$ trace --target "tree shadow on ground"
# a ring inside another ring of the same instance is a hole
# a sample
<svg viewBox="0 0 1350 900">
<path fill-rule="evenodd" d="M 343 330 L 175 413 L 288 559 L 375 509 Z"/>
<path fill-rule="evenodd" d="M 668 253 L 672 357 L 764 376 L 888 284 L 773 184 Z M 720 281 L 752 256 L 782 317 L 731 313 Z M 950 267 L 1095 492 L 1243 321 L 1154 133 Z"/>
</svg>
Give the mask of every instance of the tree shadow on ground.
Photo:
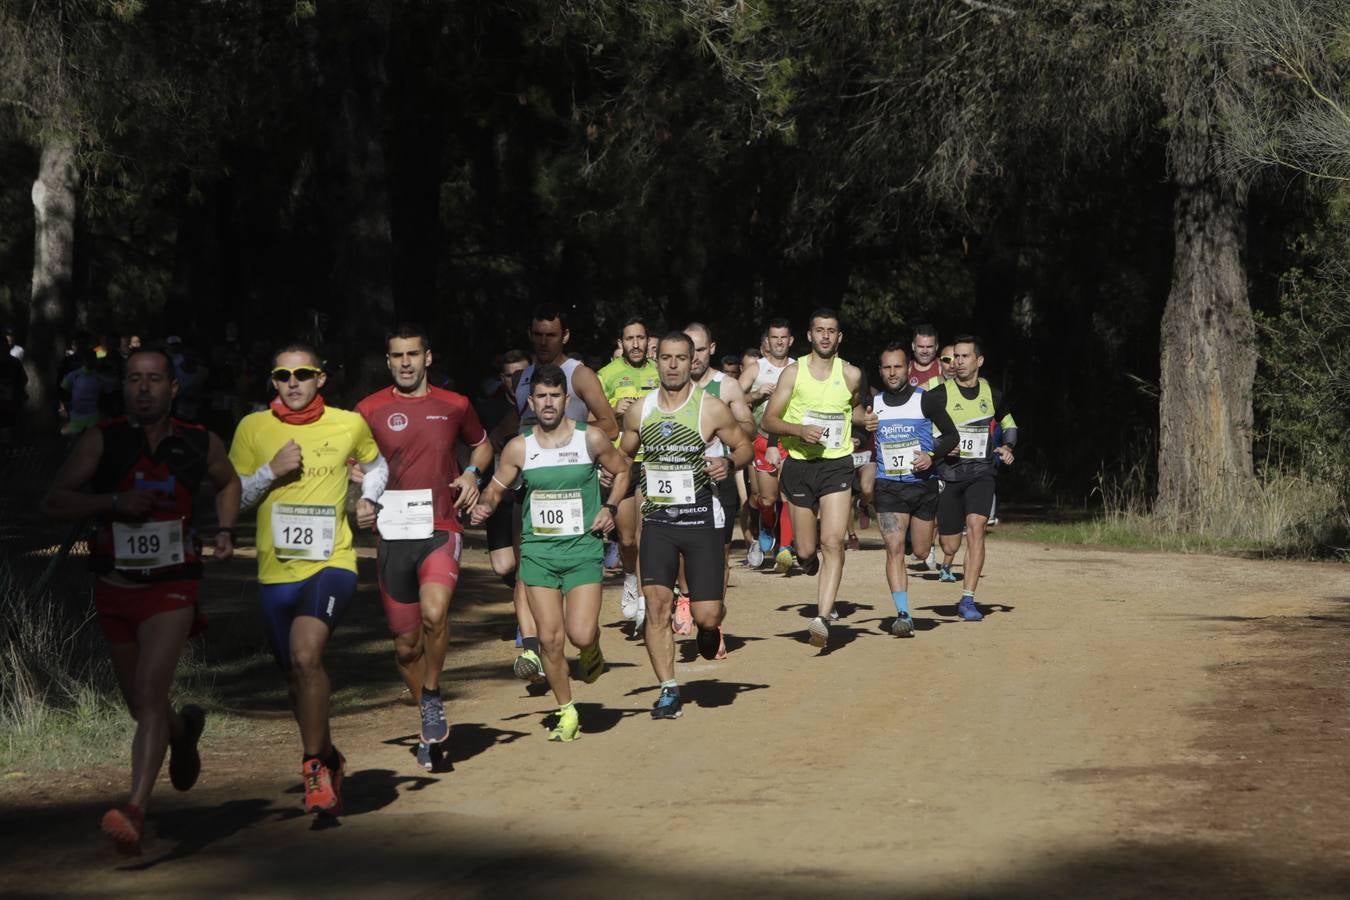
<svg viewBox="0 0 1350 900">
<path fill-rule="evenodd" d="M 702 708 L 714 708 L 732 705 L 737 696 L 743 693 L 767 689 L 771 685 L 734 682 L 725 682 L 718 679 L 703 679 L 680 684 L 680 698 L 685 704 L 692 703 Z M 647 694 L 659 691 L 659 685 L 651 685 L 629 690 L 628 696 Z"/>
<path fill-rule="evenodd" d="M 527 732 L 502 730 L 479 723 L 458 722 L 451 725 L 449 737 L 441 745 L 446 771 L 452 771 L 455 763 L 467 761 L 501 744 L 507 744 L 528 736 Z M 384 740 L 383 744 L 407 747 L 411 756 L 415 754 L 420 735 L 414 733 Z"/>
<path fill-rule="evenodd" d="M 158 841 L 174 842 L 166 853 L 123 867 L 133 871 L 149 869 L 162 864 L 188 858 L 210 846 L 239 832 L 270 820 L 284 821 L 302 817 L 306 813 L 297 805 L 273 806 L 270 801 L 260 798 L 232 800 L 215 807 L 178 808 L 150 815 Z"/>
<path fill-rule="evenodd" d="M 863 625 L 876 624 L 879 632 L 890 635 L 893 624 L 897 617 L 893 615 L 860 620 L 854 624 Z M 924 617 L 916 617 L 912 616 L 915 632 L 924 632 L 933 630 L 944 624 L 950 624 L 949 620 L 942 620 Z"/>
<path fill-rule="evenodd" d="M 841 622 L 831 622 L 829 639 L 825 647 L 819 649 L 818 656 L 827 656 L 853 643 L 861 636 L 876 636 L 876 632 L 863 628 L 856 628 Z M 810 633 L 806 628 L 798 631 L 779 633 L 777 637 L 791 639 L 803 644 L 810 645 Z"/>
<path fill-rule="evenodd" d="M 836 600 L 834 610 L 840 618 L 847 618 L 861 611 L 873 611 L 875 607 L 869 604 L 863 604 L 852 601 L 842 600 Z M 802 618 L 811 619 L 817 617 L 817 604 L 813 602 L 787 604 L 777 607 L 775 611 L 784 612 L 796 610 Z"/>
</svg>

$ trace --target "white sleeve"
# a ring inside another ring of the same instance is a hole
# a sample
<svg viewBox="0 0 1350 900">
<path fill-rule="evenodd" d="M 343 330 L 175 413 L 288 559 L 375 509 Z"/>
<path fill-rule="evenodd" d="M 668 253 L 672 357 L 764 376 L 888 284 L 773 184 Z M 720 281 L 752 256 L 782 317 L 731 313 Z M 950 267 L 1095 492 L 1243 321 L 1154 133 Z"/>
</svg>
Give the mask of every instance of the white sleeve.
<svg viewBox="0 0 1350 900">
<path fill-rule="evenodd" d="M 269 464 L 265 464 L 250 475 L 240 477 L 242 487 L 241 502 L 241 509 L 249 509 L 258 504 L 263 498 L 275 480 L 275 476 L 272 471 Z"/>
<path fill-rule="evenodd" d="M 371 462 L 359 464 L 365 476 L 362 483 L 361 498 L 376 503 L 384 491 L 389 477 L 389 471 L 387 463 L 382 455 L 377 455 Z"/>
</svg>

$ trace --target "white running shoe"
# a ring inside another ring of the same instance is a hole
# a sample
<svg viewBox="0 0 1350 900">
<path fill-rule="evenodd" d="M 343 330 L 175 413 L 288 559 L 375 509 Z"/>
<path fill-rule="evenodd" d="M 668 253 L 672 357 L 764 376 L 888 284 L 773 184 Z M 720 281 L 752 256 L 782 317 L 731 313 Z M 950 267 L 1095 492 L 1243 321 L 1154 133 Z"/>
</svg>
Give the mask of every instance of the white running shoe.
<svg viewBox="0 0 1350 900">
<path fill-rule="evenodd" d="M 930 548 L 930 552 L 926 558 L 925 563 L 928 571 L 937 571 L 938 565 L 936 558 L 936 546 Z"/>
<path fill-rule="evenodd" d="M 757 541 L 752 541 L 750 544 L 746 554 L 746 565 L 750 568 L 758 568 L 764 563 L 765 553 Z"/>
<path fill-rule="evenodd" d="M 645 622 L 646 614 L 645 603 L 640 603 L 634 618 L 634 638 L 640 638 L 644 633 Z"/>
<path fill-rule="evenodd" d="M 621 613 L 625 619 L 635 619 L 642 604 L 643 599 L 639 588 L 636 574 L 630 573 L 624 575 L 623 593 L 621 603 Z"/>
</svg>

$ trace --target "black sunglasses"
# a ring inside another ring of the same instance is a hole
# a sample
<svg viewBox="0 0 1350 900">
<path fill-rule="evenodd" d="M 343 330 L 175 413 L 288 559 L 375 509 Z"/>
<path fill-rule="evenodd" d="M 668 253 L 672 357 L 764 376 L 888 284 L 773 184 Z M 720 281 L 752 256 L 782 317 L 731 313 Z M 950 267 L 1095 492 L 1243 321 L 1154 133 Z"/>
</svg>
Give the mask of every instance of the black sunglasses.
<svg viewBox="0 0 1350 900">
<path fill-rule="evenodd" d="M 298 367 L 293 370 L 281 368 L 272 370 L 271 375 L 272 380 L 279 382 L 289 382 L 293 377 L 301 383 L 312 379 L 323 373 L 321 369 L 309 367 Z"/>
</svg>

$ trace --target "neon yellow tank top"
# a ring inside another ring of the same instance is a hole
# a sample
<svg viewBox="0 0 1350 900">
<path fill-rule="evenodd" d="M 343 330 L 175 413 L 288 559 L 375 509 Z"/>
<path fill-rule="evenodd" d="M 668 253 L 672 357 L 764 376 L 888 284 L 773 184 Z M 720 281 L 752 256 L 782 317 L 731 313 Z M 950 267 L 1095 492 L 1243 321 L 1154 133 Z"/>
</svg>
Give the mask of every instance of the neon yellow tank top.
<svg viewBox="0 0 1350 900">
<path fill-rule="evenodd" d="M 824 381 L 814 378 L 809 367 L 809 355 L 798 359 L 797 375 L 784 417 L 785 421 L 795 424 L 814 424 L 825 430 L 820 444 L 808 444 L 795 437 L 785 436 L 782 441 L 790 457 L 803 460 L 834 459 L 850 456 L 852 451 L 851 428 L 852 393 L 846 384 L 843 360 L 835 356 L 829 376 Z"/>
</svg>

